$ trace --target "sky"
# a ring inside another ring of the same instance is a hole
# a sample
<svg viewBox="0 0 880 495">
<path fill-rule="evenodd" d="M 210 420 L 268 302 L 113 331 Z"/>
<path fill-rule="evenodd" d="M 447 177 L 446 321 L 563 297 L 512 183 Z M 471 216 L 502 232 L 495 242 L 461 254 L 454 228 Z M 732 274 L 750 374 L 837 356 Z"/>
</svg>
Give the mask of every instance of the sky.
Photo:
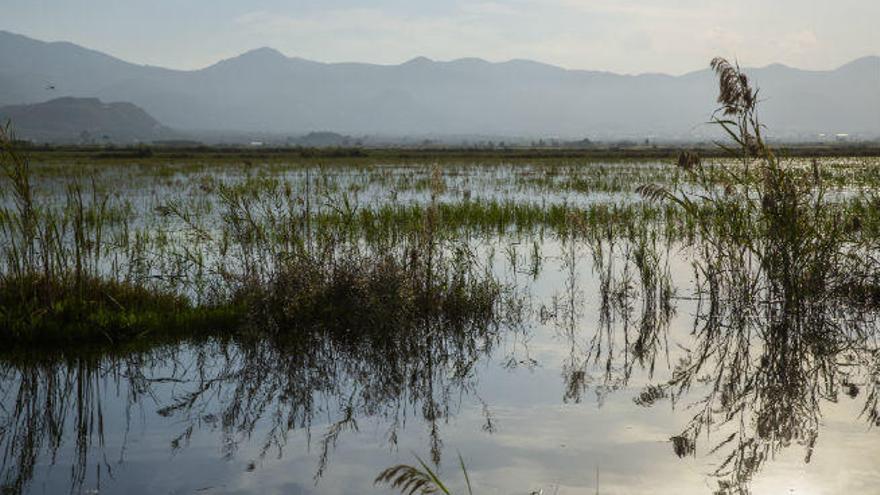
<svg viewBox="0 0 880 495">
<path fill-rule="evenodd" d="M 474 56 L 493 61 L 530 59 L 574 69 L 604 70 L 629 74 L 651 72 L 679 74 L 704 68 L 714 55 L 738 59 L 744 67 L 780 63 L 806 69 L 831 69 L 863 56 L 880 54 L 880 0 L 513 0 L 499 1 L 413 0 L 250 0 L 4 0 L 0 29 L 48 41 L 70 41 L 132 62 L 181 69 L 197 69 L 257 47 L 270 46 L 287 55 L 326 62 L 349 61 L 396 64 L 422 55 L 439 61 Z"/>
</svg>

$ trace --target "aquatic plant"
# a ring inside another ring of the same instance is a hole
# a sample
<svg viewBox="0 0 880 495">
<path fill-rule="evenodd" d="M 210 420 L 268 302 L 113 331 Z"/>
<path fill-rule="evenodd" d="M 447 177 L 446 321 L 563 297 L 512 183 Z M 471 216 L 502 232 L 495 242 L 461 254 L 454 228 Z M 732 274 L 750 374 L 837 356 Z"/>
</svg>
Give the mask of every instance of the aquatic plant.
<svg viewBox="0 0 880 495">
<path fill-rule="evenodd" d="M 438 476 L 420 457 L 416 456 L 419 467 L 402 464 L 388 468 L 378 475 L 374 482 L 376 484 L 384 483 L 389 485 L 394 489 L 408 495 L 419 494 L 426 495 L 440 493 L 451 495 L 452 493 L 441 480 Z M 466 485 L 468 495 L 473 495 L 472 488 L 465 464 L 459 453 L 459 463 Z"/>
<path fill-rule="evenodd" d="M 687 246 L 693 257 L 699 302 L 694 331 L 696 343 L 675 368 L 669 382 L 646 389 L 644 404 L 652 404 L 658 396 L 680 401 L 693 386 L 705 384 L 710 390 L 695 406 L 695 414 L 680 434 L 671 438 L 676 456 L 694 455 L 698 440 L 720 430 L 724 438 L 710 449 L 723 456 L 717 470 L 719 493 L 748 493 L 750 480 L 777 451 L 796 442 L 805 448 L 808 463 L 819 432 L 820 400 L 836 401 L 842 383 L 853 383 L 857 368 L 869 374 L 857 381 L 876 385 L 876 345 L 878 306 L 876 239 L 863 235 L 860 218 L 829 199 L 819 164 L 815 160 L 807 170 L 786 163 L 765 143 L 758 115 L 758 92 L 737 66 L 719 58 L 711 62 L 719 80 L 719 110 L 713 120 L 736 145 L 730 151 L 740 157 L 740 167 L 707 165 L 693 154 L 683 154 L 678 165 L 698 188 L 697 192 L 646 184 L 639 190 L 647 199 L 675 204 L 693 218 L 697 234 Z M 869 420 L 877 409 L 877 394 L 870 393 L 865 406 Z M 841 358 L 861 365 L 851 368 L 840 366 Z"/>
<path fill-rule="evenodd" d="M 327 197 L 318 214 L 307 177 L 305 194 L 299 195 L 288 183 L 260 175 L 235 184 L 220 182 L 200 185 L 216 194 L 217 217 L 205 218 L 202 213 L 171 197 L 154 208 L 154 220 L 131 228 L 132 218 L 114 219 L 114 197 L 102 192 L 94 176 L 87 191 L 77 177 L 66 181 L 64 203 L 36 206 L 29 159 L 2 133 L 2 165 L 11 189 L 12 206 L 0 209 L 3 263 L 0 267 L 0 332 L 10 343 L 53 344 L 101 340 L 120 341 L 158 333 L 243 332 L 248 318 L 274 314 L 272 328 L 289 327 L 306 328 L 313 324 L 379 326 L 391 331 L 395 322 L 443 314 L 450 320 L 490 315 L 502 289 L 487 270 L 481 270 L 467 242 L 456 240 L 449 229 L 440 229 L 444 213 L 436 198 L 443 192 L 439 170 L 432 181 L 432 201 L 425 207 L 407 213 L 407 227 L 397 232 L 385 226 L 365 243 L 356 199 Z"/>
<path fill-rule="evenodd" d="M 0 166 L 11 188 L 12 206 L 0 206 L 0 238 L 2 242 L 0 269 L 0 292 L 3 302 L 0 306 L 0 332 L 9 343 L 90 340 L 96 338 L 112 338 L 141 330 L 148 326 L 158 326 L 172 322 L 177 310 L 186 304 L 172 293 L 151 290 L 131 280 L 102 278 L 101 267 L 110 245 L 106 232 L 106 224 L 109 220 L 108 196 L 100 193 L 93 181 L 90 192 L 85 192 L 80 180 L 73 180 L 66 186 L 64 204 L 54 208 L 39 204 L 35 200 L 28 157 L 17 151 L 14 139 L 4 130 L 0 130 Z"/>
</svg>

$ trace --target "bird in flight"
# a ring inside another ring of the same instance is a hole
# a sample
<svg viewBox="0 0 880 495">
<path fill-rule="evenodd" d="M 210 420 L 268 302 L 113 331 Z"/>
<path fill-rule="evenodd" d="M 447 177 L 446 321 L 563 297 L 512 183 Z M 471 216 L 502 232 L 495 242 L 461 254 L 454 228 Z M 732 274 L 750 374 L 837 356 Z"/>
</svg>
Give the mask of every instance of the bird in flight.
<svg viewBox="0 0 880 495">
<path fill-rule="evenodd" d="M 46 89 L 49 90 L 55 90 L 56 88 L 57 87 L 53 84 L 50 83 L 46 85 Z"/>
</svg>

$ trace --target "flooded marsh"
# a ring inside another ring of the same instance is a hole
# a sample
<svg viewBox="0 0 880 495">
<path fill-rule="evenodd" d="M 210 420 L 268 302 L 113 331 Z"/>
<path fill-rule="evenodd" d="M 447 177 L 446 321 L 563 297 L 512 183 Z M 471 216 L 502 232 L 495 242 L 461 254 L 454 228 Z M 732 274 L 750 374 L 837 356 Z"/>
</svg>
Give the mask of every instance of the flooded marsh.
<svg viewBox="0 0 880 495">
<path fill-rule="evenodd" d="M 138 159 L 76 164 L 47 160 L 7 147 L 4 162 L 0 218 L 2 285 L 0 379 L 0 484 L 4 493 L 386 493 L 392 488 L 373 480 L 389 466 L 426 464 L 453 490 L 480 493 L 831 493 L 868 491 L 880 481 L 875 425 L 880 424 L 877 252 L 879 160 L 870 157 L 675 159 L 601 160 L 462 157 L 425 162 L 310 158 L 293 161 Z"/>
</svg>

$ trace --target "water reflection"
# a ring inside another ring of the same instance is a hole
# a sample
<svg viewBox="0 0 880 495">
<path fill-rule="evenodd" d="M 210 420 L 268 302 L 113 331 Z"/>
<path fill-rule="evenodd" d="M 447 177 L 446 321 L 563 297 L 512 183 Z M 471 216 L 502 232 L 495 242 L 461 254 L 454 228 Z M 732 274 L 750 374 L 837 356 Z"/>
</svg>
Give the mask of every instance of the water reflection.
<svg viewBox="0 0 880 495">
<path fill-rule="evenodd" d="M 672 437 L 675 453 L 681 457 L 695 453 L 698 439 L 706 438 L 712 453 L 722 456 L 716 471 L 719 493 L 747 493 L 755 474 L 782 449 L 799 444 L 804 450 L 804 462 L 809 463 L 818 439 L 823 404 L 837 402 L 843 393 L 854 399 L 864 392 L 863 418 L 876 425 L 880 356 L 877 309 L 850 293 L 842 293 L 828 277 L 822 283 L 806 284 L 805 279 L 816 275 L 797 269 L 779 270 L 780 253 L 763 251 L 760 264 L 731 260 L 712 252 L 696 266 L 704 276 L 697 294 L 700 302 L 695 317 L 692 343 L 676 365 L 670 379 L 648 393 L 654 395 L 669 394 L 673 401 L 690 401 L 692 416 L 679 435 Z M 788 245 L 782 258 L 797 259 L 799 246 Z M 696 401 L 685 397 L 689 391 L 700 398 Z"/>
<path fill-rule="evenodd" d="M 583 238 L 574 235 L 563 242 L 562 268 L 565 274 L 564 290 L 554 300 L 553 309 L 542 313 L 546 321 L 552 321 L 557 330 L 568 342 L 568 356 L 562 366 L 565 387 L 564 402 L 581 403 L 585 391 L 592 386 L 601 402 L 604 395 L 627 385 L 637 369 L 652 377 L 655 371 L 658 356 L 666 350 L 669 326 L 675 314 L 674 299 L 675 291 L 671 277 L 668 252 L 654 235 L 643 231 L 627 243 L 609 235 Z M 582 280 L 596 280 L 596 306 L 592 308 L 593 316 L 584 308 L 585 298 L 581 284 Z M 578 271 L 578 255 L 589 253 L 591 271 L 588 275 Z M 596 321 L 593 325 L 584 325 L 584 319 Z"/>
<path fill-rule="evenodd" d="M 530 288 L 536 301 L 509 303 L 501 317 L 482 320 L 422 319 L 389 332 L 387 327 L 349 332 L 343 327 L 315 327 L 306 332 L 282 332 L 271 338 L 242 335 L 234 339 L 176 342 L 128 351 L 5 356 L 0 363 L 0 437 L 3 493 L 27 492 L 48 463 L 70 464 L 69 482 L 72 487 L 97 486 L 118 475 L 119 464 L 133 449 L 125 440 L 143 408 L 158 413 L 166 425 L 157 431 L 168 451 L 185 451 L 198 433 L 212 433 L 226 458 L 238 457 L 246 444 L 250 470 L 264 457 L 282 456 L 296 432 L 305 432 L 314 450 L 313 483 L 338 473 L 332 470 L 335 445 L 365 422 L 381 425 L 383 440 L 393 449 L 407 425 L 421 431 L 435 464 L 444 453 L 443 430 L 467 398 L 482 405 L 482 431 L 504 433 L 507 423 L 495 421 L 492 401 L 481 398 L 480 382 L 487 362 L 511 374 L 547 367 L 559 370 L 560 392 L 557 401 L 586 408 L 588 390 L 595 392 L 599 402 L 633 391 L 636 407 L 661 407 L 668 401 L 676 408 L 680 428 L 668 430 L 669 456 L 710 458 L 719 493 L 747 493 L 765 463 L 791 446 L 799 446 L 807 463 L 819 443 L 823 406 L 849 397 L 859 402 L 863 421 L 873 425 L 880 421 L 880 355 L 877 316 L 865 299 L 848 294 L 795 290 L 799 285 L 779 282 L 764 266 L 734 261 L 719 265 L 717 253 L 707 252 L 689 264 L 675 248 L 648 234 L 638 233 L 625 241 L 613 236 L 563 238 L 557 246 L 558 256 L 546 255 L 545 269 L 563 277 L 550 294 L 530 277 L 517 278 L 524 296 Z M 548 328 L 556 337 L 556 363 L 534 353 L 522 327 Z M 682 288 L 682 271 L 694 270 L 695 285 Z M 688 335 L 677 335 L 675 321 L 692 325 Z M 513 355 L 500 351 L 514 332 Z M 467 446 L 448 445 L 466 456 Z M 123 449 L 107 449 L 121 438 Z"/>
<path fill-rule="evenodd" d="M 805 284 L 804 280 L 817 275 L 789 265 L 785 271 L 778 268 L 780 260 L 798 259 L 801 245 L 765 243 L 751 262 L 746 250 L 740 248 L 741 257 L 730 257 L 728 247 L 704 239 L 697 251 L 686 251 L 691 262 L 689 267 L 675 250 L 642 231 L 622 243 L 609 236 L 588 237 L 584 242 L 592 257 L 592 270 L 598 289 L 592 317 L 587 315 L 580 281 L 591 279 L 577 270 L 577 238 L 563 243 L 561 267 L 566 279 L 551 308 L 540 313 L 565 337 L 568 355 L 561 367 L 564 383 L 563 402 L 581 402 L 587 389 L 594 391 L 601 405 L 609 393 L 628 387 L 636 371 L 647 384 L 634 397 L 635 404 L 647 408 L 669 400 L 684 416 L 681 430 L 670 436 L 671 451 L 680 458 L 700 454 L 712 458 L 718 493 L 749 493 L 756 474 L 783 449 L 797 445 L 804 449 L 803 462 L 809 463 L 819 438 L 823 406 L 845 397 L 861 400 L 861 417 L 871 425 L 880 425 L 880 357 L 878 313 L 868 284 L 852 284 L 845 290 L 829 279 L 842 275 L 826 271 L 824 283 Z M 676 303 L 688 306 L 693 327 L 687 336 L 670 340 L 669 326 L 676 313 Z M 670 259 L 677 257 L 677 271 L 693 270 L 695 282 L 688 293 L 678 297 L 672 283 Z M 853 280 L 869 280 L 863 273 L 851 268 Z M 658 373 L 658 363 L 669 363 L 670 373 Z"/>
<path fill-rule="evenodd" d="M 475 395 L 475 363 L 492 353 L 501 333 L 499 320 L 425 320 L 391 334 L 384 331 L 354 333 L 319 330 L 297 333 L 296 337 L 254 338 L 171 345 L 122 355 L 31 356 L 5 360 L 1 367 L 0 437 L 4 454 L 2 468 L 4 493 L 25 492 L 39 463 L 55 462 L 66 442 L 74 443 L 70 484 L 76 489 L 88 478 L 100 489 L 102 477 L 112 476 L 114 463 L 105 453 L 105 402 L 122 399 L 126 406 L 125 432 L 130 428 L 131 411 L 149 403 L 177 429 L 168 439 L 172 451 L 186 448 L 195 431 L 216 431 L 225 457 L 232 458 L 242 442 L 259 443 L 259 459 L 271 453 L 281 456 L 291 432 L 298 429 L 317 434 L 318 461 L 314 476 L 316 481 L 324 475 L 339 437 L 358 428 L 359 417 L 381 418 L 386 430 L 385 437 L 392 447 L 408 418 L 427 428 L 433 460 L 439 463 L 442 451 L 441 426 L 455 410 L 463 397 Z M 323 425 L 329 421 L 329 426 L 313 430 L 313 422 Z M 487 427 L 491 429 L 491 416 L 486 408 Z"/>
<path fill-rule="evenodd" d="M 3 493 L 19 493 L 27 487 L 33 477 L 36 465 L 47 458 L 54 463 L 67 442 L 73 443 L 70 479 L 72 486 L 79 486 L 86 477 L 89 469 L 93 469 L 98 480 L 113 473 L 112 462 L 99 452 L 105 443 L 105 425 L 104 404 L 113 388 L 125 391 L 126 425 L 130 424 L 132 406 L 150 398 L 152 383 L 157 379 L 149 377 L 152 371 L 166 364 L 163 350 L 117 356 L 113 354 L 87 353 L 74 356 L 60 355 L 51 356 L 27 355 L 4 359 L 0 365 L 0 436 L 3 452 L 1 468 Z"/>
<path fill-rule="evenodd" d="M 183 439 L 206 418 L 222 433 L 228 454 L 233 455 L 239 439 L 249 439 L 260 421 L 268 420 L 260 452 L 261 457 L 274 448 L 280 453 L 285 444 L 288 432 L 296 428 L 310 429 L 315 416 L 332 418 L 331 424 L 319 437 L 320 457 L 315 477 L 320 478 L 324 472 L 333 447 L 344 431 L 357 430 L 359 417 L 380 417 L 387 426 L 387 439 L 392 444 L 396 443 L 398 431 L 409 413 L 415 415 L 429 429 L 432 457 L 439 463 L 441 452 L 440 424 L 454 410 L 461 395 L 474 394 L 475 364 L 491 352 L 498 337 L 498 327 L 494 325 L 460 328 L 437 323 L 403 330 L 394 336 L 384 334 L 362 335 L 356 338 L 338 339 L 316 334 L 308 339 L 262 340 L 239 342 L 232 348 L 200 349 L 209 356 L 224 355 L 222 362 L 213 361 L 220 371 L 200 377 L 191 390 L 176 397 L 174 402 L 161 409 L 160 414 L 184 420 L 187 424 Z"/>
</svg>

